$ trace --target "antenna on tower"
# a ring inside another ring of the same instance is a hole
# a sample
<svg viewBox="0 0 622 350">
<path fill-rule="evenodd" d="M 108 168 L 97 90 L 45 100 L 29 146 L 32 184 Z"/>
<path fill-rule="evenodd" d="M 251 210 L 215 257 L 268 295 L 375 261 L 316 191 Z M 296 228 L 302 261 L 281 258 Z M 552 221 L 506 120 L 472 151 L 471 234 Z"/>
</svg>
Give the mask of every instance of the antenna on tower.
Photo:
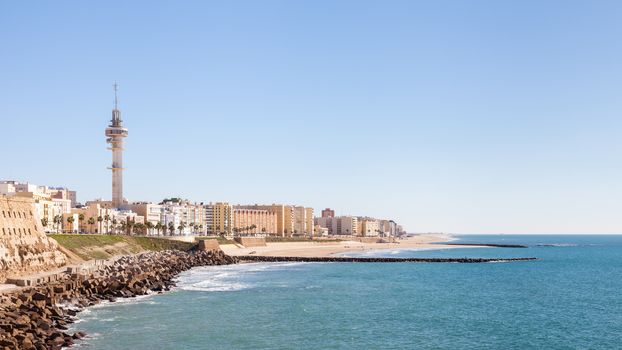
<svg viewBox="0 0 622 350">
<path fill-rule="evenodd" d="M 115 97 L 115 110 L 118 109 L 118 99 L 117 97 L 118 85 L 116 81 L 115 82 L 113 85 Z"/>
</svg>

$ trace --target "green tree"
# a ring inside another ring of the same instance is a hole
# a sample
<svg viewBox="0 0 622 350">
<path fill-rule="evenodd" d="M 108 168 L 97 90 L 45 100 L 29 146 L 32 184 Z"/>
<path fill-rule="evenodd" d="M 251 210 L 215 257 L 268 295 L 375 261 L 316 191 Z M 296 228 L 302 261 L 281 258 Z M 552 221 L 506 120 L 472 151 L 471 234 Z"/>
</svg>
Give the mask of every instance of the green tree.
<svg viewBox="0 0 622 350">
<path fill-rule="evenodd" d="M 155 228 L 157 232 L 158 236 L 159 236 L 163 227 L 162 223 L 161 222 L 157 222 L 155 226 Z"/>
<path fill-rule="evenodd" d="M 103 218 L 101 215 L 97 217 L 98 227 L 97 231 L 95 232 L 101 234 L 103 231 L 102 226 Z"/>
<path fill-rule="evenodd" d="M 93 225 L 95 224 L 96 220 L 94 217 L 89 217 L 87 221 L 87 222 L 89 225 L 89 229 L 90 233 L 94 233 L 92 232 L 93 230 Z"/>
<path fill-rule="evenodd" d="M 73 216 L 69 216 L 68 218 L 67 216 L 67 223 L 69 224 L 69 228 L 68 230 L 70 234 L 72 231 L 72 226 L 74 225 L 72 225 L 74 221 L 74 217 Z"/>
<path fill-rule="evenodd" d="M 178 229 L 181 236 L 182 235 L 182 231 L 187 227 L 187 224 L 183 221 L 181 221 L 179 227 L 178 225 Z"/>
<path fill-rule="evenodd" d="M 128 229 L 128 233 L 129 235 L 133 235 L 133 230 L 135 226 L 135 222 L 130 220 L 131 219 L 127 219 L 127 224 L 126 224 Z"/>
<path fill-rule="evenodd" d="M 147 229 L 148 230 L 147 235 L 151 234 L 151 230 L 153 230 L 154 226 L 154 224 L 152 222 L 148 221 L 145 225 Z"/>
<path fill-rule="evenodd" d="M 53 222 L 55 226 L 56 233 L 60 232 L 59 231 L 59 227 L 61 223 L 62 225 L 62 216 L 60 215 L 55 215 L 53 218 Z"/>
<path fill-rule="evenodd" d="M 173 235 L 175 230 L 175 226 L 173 222 L 169 222 L 168 225 L 169 234 L 172 236 Z"/>
<path fill-rule="evenodd" d="M 136 230 L 140 235 L 144 235 L 145 233 L 145 231 L 146 225 L 142 223 L 137 223 L 134 225 Z"/>
<path fill-rule="evenodd" d="M 106 233 L 110 233 L 110 228 L 109 224 L 111 220 L 111 218 L 109 214 L 105 214 L 104 216 L 104 220 L 106 223 Z"/>
<path fill-rule="evenodd" d="M 81 214 L 78 215 L 79 224 L 79 228 L 80 232 L 81 232 L 85 231 L 83 229 L 83 222 L 85 218 L 85 215 L 81 213 Z"/>
<path fill-rule="evenodd" d="M 48 219 L 46 218 L 42 218 L 41 221 L 41 223 L 43 227 L 47 227 L 48 225 Z"/>
</svg>

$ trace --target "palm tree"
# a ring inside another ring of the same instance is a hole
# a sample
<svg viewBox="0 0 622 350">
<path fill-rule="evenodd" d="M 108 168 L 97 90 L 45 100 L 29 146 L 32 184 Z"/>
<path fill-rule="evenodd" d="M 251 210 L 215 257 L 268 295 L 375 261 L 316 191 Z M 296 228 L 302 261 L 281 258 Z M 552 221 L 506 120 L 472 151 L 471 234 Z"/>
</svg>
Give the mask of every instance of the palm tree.
<svg viewBox="0 0 622 350">
<path fill-rule="evenodd" d="M 44 228 L 47 227 L 48 223 L 48 219 L 46 218 L 42 218 L 41 221 L 41 223 Z"/>
<path fill-rule="evenodd" d="M 168 225 L 168 229 L 171 236 L 174 234 L 175 226 L 173 222 L 169 222 Z"/>
<path fill-rule="evenodd" d="M 135 222 L 128 219 L 127 220 L 127 226 L 129 235 L 133 235 L 133 229 L 135 226 Z"/>
<path fill-rule="evenodd" d="M 97 233 L 101 234 L 103 230 L 102 231 L 102 227 L 103 217 L 102 216 L 98 216 L 97 219 L 98 225 L 98 229 L 96 233 Z"/>
<path fill-rule="evenodd" d="M 73 226 L 74 218 L 73 216 L 69 216 L 68 218 L 67 216 L 67 221 L 70 227 Z M 70 228 L 69 230 L 70 234 L 72 232 L 72 228 Z"/>
<path fill-rule="evenodd" d="M 155 226 L 155 228 L 157 232 L 158 236 L 159 236 L 161 231 L 163 227 L 163 224 L 162 226 L 161 222 L 157 222 Z"/>
<path fill-rule="evenodd" d="M 62 224 L 62 216 L 60 215 L 55 215 L 53 218 L 53 223 L 55 224 L 55 228 L 57 234 L 58 233 L 60 224 Z"/>
<path fill-rule="evenodd" d="M 79 221 L 79 229 L 82 233 L 83 229 L 82 230 L 83 225 L 82 224 L 85 218 L 84 214 L 80 213 L 78 217 Z"/>
<path fill-rule="evenodd" d="M 113 233 L 116 234 L 117 232 L 118 227 L 117 226 L 117 221 L 116 219 L 112 219 L 112 221 Z"/>
<path fill-rule="evenodd" d="M 199 227 L 198 227 L 201 232 L 202 234 L 203 232 L 203 226 L 204 228 L 203 224 L 199 224 Z"/>
<path fill-rule="evenodd" d="M 150 235 L 151 234 L 151 230 L 154 228 L 154 224 L 150 221 L 148 221 L 145 225 L 147 229 L 148 230 L 147 235 Z"/>
<path fill-rule="evenodd" d="M 126 221 L 121 221 L 119 225 L 119 228 L 123 234 L 124 232 L 125 234 L 127 227 L 128 226 Z"/>
<path fill-rule="evenodd" d="M 185 229 L 186 225 L 187 224 L 183 221 L 181 221 L 179 227 L 178 225 L 178 229 L 180 233 L 180 235 L 182 235 L 182 231 Z"/>
<path fill-rule="evenodd" d="M 106 223 L 106 233 L 109 233 L 110 229 L 109 223 L 111 219 L 109 214 L 105 214 L 104 216 L 104 220 Z"/>
<path fill-rule="evenodd" d="M 146 225 L 142 223 L 137 223 L 135 224 L 136 230 L 137 230 L 139 234 L 143 235 L 145 234 L 144 230 L 145 232 Z"/>
<path fill-rule="evenodd" d="M 89 225 L 90 230 L 89 228 L 90 233 L 94 233 L 92 232 L 93 226 L 94 225 L 96 221 L 94 217 L 89 217 L 87 222 Z"/>
<path fill-rule="evenodd" d="M 267 230 L 266 229 L 265 227 L 262 227 L 261 231 L 264 235 L 265 234 Z"/>
</svg>

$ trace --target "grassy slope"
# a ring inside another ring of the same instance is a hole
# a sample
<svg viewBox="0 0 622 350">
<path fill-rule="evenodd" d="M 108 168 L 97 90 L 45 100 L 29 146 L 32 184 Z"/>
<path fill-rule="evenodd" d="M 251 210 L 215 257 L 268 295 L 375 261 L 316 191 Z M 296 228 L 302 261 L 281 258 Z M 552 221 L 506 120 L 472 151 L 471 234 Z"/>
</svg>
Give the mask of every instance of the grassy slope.
<svg viewBox="0 0 622 350">
<path fill-rule="evenodd" d="M 57 241 L 60 245 L 86 260 L 95 259 L 105 259 L 116 255 L 138 253 L 144 251 L 181 250 L 185 251 L 190 249 L 193 245 L 192 243 L 149 237 L 140 237 L 82 234 L 84 235 L 74 235 L 61 234 L 57 235 L 48 235 Z"/>
</svg>

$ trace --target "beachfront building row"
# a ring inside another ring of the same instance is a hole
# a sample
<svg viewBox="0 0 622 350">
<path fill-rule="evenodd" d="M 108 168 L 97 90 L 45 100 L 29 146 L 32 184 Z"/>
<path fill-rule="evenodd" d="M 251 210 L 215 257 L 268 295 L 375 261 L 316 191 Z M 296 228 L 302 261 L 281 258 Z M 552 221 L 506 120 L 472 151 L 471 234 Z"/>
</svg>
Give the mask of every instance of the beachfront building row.
<svg viewBox="0 0 622 350">
<path fill-rule="evenodd" d="M 334 212 L 328 208 L 322 211 L 322 217 L 317 217 L 313 220 L 318 230 L 328 235 L 348 235 L 369 237 L 372 236 L 397 236 L 401 231 L 401 227 L 392 220 L 385 220 L 368 217 L 350 216 L 334 216 Z"/>
<path fill-rule="evenodd" d="M 203 234 L 212 235 L 268 235 L 285 237 L 299 235 L 312 235 L 314 231 L 313 209 L 302 206 L 277 204 L 263 205 L 232 205 L 226 202 L 194 203 L 176 198 L 171 198 L 157 204 L 143 202 L 128 204 L 127 208 L 143 217 L 146 223 L 150 222 L 155 227 L 158 223 L 166 228 L 165 234 L 171 234 L 169 227 L 177 228 L 172 234 L 179 235 Z M 149 230 L 150 234 L 160 234 L 157 230 Z"/>
<path fill-rule="evenodd" d="M 272 204 L 268 205 L 263 205 L 256 204 L 252 205 L 238 205 L 234 206 L 234 215 L 236 210 L 241 213 L 245 210 L 257 210 L 269 212 L 275 216 L 276 224 L 274 230 L 267 230 L 267 234 L 281 237 L 302 236 L 310 236 L 314 234 L 314 225 L 313 218 L 314 212 L 313 208 L 295 205 Z"/>
</svg>

